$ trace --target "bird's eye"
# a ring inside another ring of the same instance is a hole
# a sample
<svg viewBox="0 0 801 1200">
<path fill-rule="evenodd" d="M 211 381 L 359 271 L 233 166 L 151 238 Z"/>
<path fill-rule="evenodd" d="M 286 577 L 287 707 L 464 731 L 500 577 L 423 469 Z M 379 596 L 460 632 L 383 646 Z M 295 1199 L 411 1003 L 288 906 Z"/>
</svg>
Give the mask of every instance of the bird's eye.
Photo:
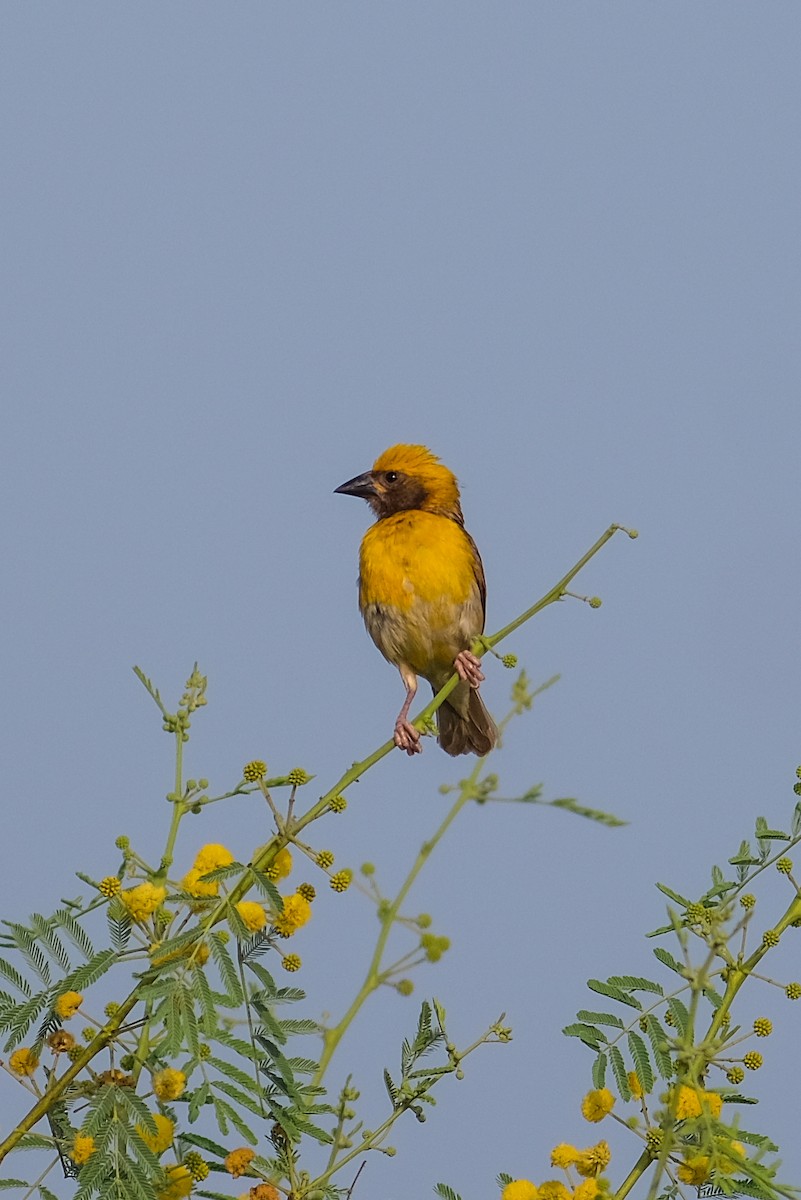
<svg viewBox="0 0 801 1200">
<path fill-rule="evenodd" d="M 386 472 L 385 477 L 386 482 L 391 484 L 396 482 L 398 478 L 398 473 L 394 471 Z"/>
</svg>

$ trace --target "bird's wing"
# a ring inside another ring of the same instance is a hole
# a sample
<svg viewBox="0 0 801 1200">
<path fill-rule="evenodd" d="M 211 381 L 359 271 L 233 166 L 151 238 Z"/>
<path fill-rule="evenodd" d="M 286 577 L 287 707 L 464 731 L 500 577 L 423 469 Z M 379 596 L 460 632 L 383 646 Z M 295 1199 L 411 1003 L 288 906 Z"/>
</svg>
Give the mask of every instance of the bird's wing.
<svg viewBox="0 0 801 1200">
<path fill-rule="evenodd" d="M 481 558 L 475 542 L 469 533 L 465 530 L 464 532 L 472 551 L 472 564 L 474 576 L 480 599 L 482 616 L 481 632 L 483 632 L 486 615 L 486 581 Z"/>
</svg>

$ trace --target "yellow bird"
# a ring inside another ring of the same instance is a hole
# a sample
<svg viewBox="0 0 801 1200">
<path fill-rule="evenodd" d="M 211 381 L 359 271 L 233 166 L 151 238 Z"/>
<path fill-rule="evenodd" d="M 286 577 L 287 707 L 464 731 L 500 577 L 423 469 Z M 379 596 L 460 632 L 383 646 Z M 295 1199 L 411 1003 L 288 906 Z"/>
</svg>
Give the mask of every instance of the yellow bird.
<svg viewBox="0 0 801 1200">
<path fill-rule="evenodd" d="M 479 658 L 469 650 L 473 639 L 484 631 L 486 587 L 482 564 L 476 545 L 464 528 L 457 479 L 426 446 L 399 444 L 382 453 L 369 471 L 337 487 L 335 492 L 364 498 L 378 518 L 363 537 L 360 550 L 359 605 L 367 630 L 384 657 L 399 669 L 407 694 L 395 724 L 394 743 L 410 755 L 420 752 L 420 734 L 407 717 L 417 689 L 417 676 L 425 677 L 436 694 L 456 670 L 461 681 L 438 711 L 439 743 L 448 754 L 487 754 L 497 742 L 497 730 L 477 691 L 484 678 Z"/>
</svg>

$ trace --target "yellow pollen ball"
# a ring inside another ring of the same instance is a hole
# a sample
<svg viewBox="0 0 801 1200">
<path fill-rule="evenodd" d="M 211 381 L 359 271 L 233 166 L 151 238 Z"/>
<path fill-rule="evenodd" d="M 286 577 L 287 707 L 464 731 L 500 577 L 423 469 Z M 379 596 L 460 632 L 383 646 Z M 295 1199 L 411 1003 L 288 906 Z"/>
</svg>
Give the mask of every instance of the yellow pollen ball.
<svg viewBox="0 0 801 1200">
<path fill-rule="evenodd" d="M 251 932 L 257 932 L 265 927 L 267 920 L 266 912 L 263 906 L 256 902 L 252 901 L 241 901 L 236 906 L 236 910 L 246 928 Z"/>
<path fill-rule="evenodd" d="M 506 1184 L 501 1193 L 501 1200 L 538 1200 L 539 1193 L 535 1185 L 530 1181 L 523 1179 L 518 1179 Z"/>
<path fill-rule="evenodd" d="M 78 1010 L 84 999 L 83 995 L 75 991 L 67 991 L 58 997 L 54 1004 L 54 1012 L 60 1019 L 65 1020 L 72 1018 Z"/>
<path fill-rule="evenodd" d="M 582 1114 L 587 1121 L 597 1123 L 612 1111 L 616 1099 L 606 1087 L 588 1092 L 582 1101 L 581 1108 Z"/>
<path fill-rule="evenodd" d="M 69 1156 L 76 1165 L 84 1165 L 94 1153 L 96 1148 L 94 1138 L 89 1135 L 76 1134 L 74 1139 L 72 1148 L 69 1152 Z"/>
<path fill-rule="evenodd" d="M 164 1101 L 175 1100 L 183 1094 L 186 1084 L 186 1077 L 182 1071 L 172 1068 L 165 1068 L 153 1076 L 153 1090 L 158 1099 Z"/>
</svg>

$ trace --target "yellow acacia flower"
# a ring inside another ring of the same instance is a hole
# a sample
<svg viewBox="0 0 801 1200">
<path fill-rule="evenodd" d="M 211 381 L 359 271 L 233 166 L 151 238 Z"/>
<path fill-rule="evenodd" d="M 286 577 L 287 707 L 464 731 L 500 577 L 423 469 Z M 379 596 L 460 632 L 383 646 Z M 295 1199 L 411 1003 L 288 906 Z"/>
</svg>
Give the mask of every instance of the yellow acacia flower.
<svg viewBox="0 0 801 1200">
<path fill-rule="evenodd" d="M 9 1067 L 16 1074 L 20 1076 L 33 1076 L 39 1065 L 39 1058 L 31 1048 L 20 1047 L 11 1054 L 9 1060 Z"/>
<path fill-rule="evenodd" d="M 549 1180 L 540 1184 L 537 1190 L 539 1200 L 571 1200 L 571 1194 L 565 1184 L 558 1180 Z"/>
<path fill-rule="evenodd" d="M 282 847 L 278 852 L 270 866 L 266 868 L 265 873 L 271 881 L 276 882 L 285 878 L 291 873 L 293 862 L 291 853 L 287 847 Z"/>
<path fill-rule="evenodd" d="M 173 1141 L 175 1127 L 174 1122 L 164 1115 L 157 1112 L 152 1115 L 157 1128 L 155 1134 L 142 1125 L 136 1125 L 136 1131 L 140 1138 L 155 1155 L 159 1155 L 169 1148 Z"/>
<path fill-rule="evenodd" d="M 608 1166 L 611 1158 L 611 1151 L 607 1141 L 601 1141 L 594 1146 L 582 1151 L 580 1156 L 575 1165 L 578 1174 L 585 1178 L 596 1177 Z"/>
<path fill-rule="evenodd" d="M 573 1200 L 597 1200 L 601 1190 L 596 1178 L 587 1178 L 574 1189 L 573 1196 Z"/>
<path fill-rule="evenodd" d="M 166 1168 L 164 1186 L 156 1190 L 157 1200 L 183 1200 L 191 1194 L 193 1184 L 193 1180 L 190 1170 L 184 1165 L 175 1163 Z"/>
<path fill-rule="evenodd" d="M 694 1088 L 684 1085 L 680 1085 L 676 1094 L 675 1105 L 676 1120 L 692 1119 L 700 1116 L 704 1108 L 715 1118 L 719 1118 L 722 1107 L 722 1098 L 718 1093 L 708 1092 L 701 1088 Z"/>
<path fill-rule="evenodd" d="M 641 1099 L 643 1095 L 643 1092 L 638 1075 L 635 1071 L 632 1071 L 627 1073 L 627 1079 L 631 1093 L 633 1098 L 637 1099 Z"/>
<path fill-rule="evenodd" d="M 581 1113 L 588 1122 L 597 1123 L 612 1111 L 615 1103 L 615 1098 L 609 1089 L 603 1088 L 588 1092 L 583 1099 L 581 1105 Z"/>
<path fill-rule="evenodd" d="M 264 928 L 267 922 L 267 915 L 263 906 L 257 902 L 251 901 L 241 901 L 236 906 L 236 910 L 247 929 L 252 932 L 256 932 Z"/>
<path fill-rule="evenodd" d="M 249 1190 L 242 1198 L 242 1200 L 280 1200 L 280 1195 L 277 1189 L 270 1184 L 264 1183 L 260 1183 Z"/>
<path fill-rule="evenodd" d="M 156 886 L 150 882 L 145 882 L 135 887 L 120 892 L 120 898 L 134 921 L 140 922 L 144 921 L 156 911 L 163 902 L 166 896 L 166 889 L 161 886 Z"/>
<path fill-rule="evenodd" d="M 193 865 L 201 875 L 231 864 L 235 860 L 233 855 L 224 845 L 212 843 L 204 845 L 198 852 Z"/>
<path fill-rule="evenodd" d="M 550 1160 L 551 1166 L 556 1167 L 565 1168 L 573 1164 L 579 1159 L 581 1152 L 575 1147 L 569 1144 L 564 1143 L 560 1143 L 552 1150 Z"/>
<path fill-rule="evenodd" d="M 76 1165 L 84 1165 L 94 1153 L 96 1148 L 94 1138 L 89 1135 L 84 1135 L 79 1133 L 75 1135 L 72 1147 L 69 1152 L 69 1156 Z"/>
<path fill-rule="evenodd" d="M 283 898 L 283 911 L 275 921 L 275 927 L 282 936 L 290 936 L 299 928 L 306 924 L 311 917 L 312 911 L 310 903 L 299 892 Z"/>
<path fill-rule="evenodd" d="M 242 1147 L 234 1150 L 229 1153 L 224 1160 L 225 1169 L 235 1178 L 245 1175 L 255 1155 L 255 1151 L 249 1147 Z"/>
<path fill-rule="evenodd" d="M 75 991 L 67 991 L 58 997 L 54 1004 L 54 1012 L 61 1020 L 67 1020 L 73 1017 L 80 1007 L 84 999 L 83 995 Z"/>
<path fill-rule="evenodd" d="M 206 881 L 201 879 L 202 872 L 193 866 L 183 877 L 181 881 L 181 886 L 184 891 L 195 897 L 216 897 L 219 893 L 219 880 L 210 880 Z"/>
<path fill-rule="evenodd" d="M 710 1175 L 710 1161 L 708 1157 L 700 1155 L 689 1157 L 684 1163 L 679 1165 L 677 1175 L 682 1182 L 696 1186 L 703 1184 Z"/>
<path fill-rule="evenodd" d="M 501 1200 L 538 1200 L 539 1193 L 537 1187 L 530 1181 L 523 1179 L 518 1179 L 506 1184 L 501 1193 Z"/>
<path fill-rule="evenodd" d="M 172 1068 L 164 1068 L 153 1076 L 153 1090 L 158 1099 L 162 1101 L 168 1101 L 177 1099 L 183 1094 L 186 1084 L 186 1077 L 182 1071 Z"/>
</svg>

